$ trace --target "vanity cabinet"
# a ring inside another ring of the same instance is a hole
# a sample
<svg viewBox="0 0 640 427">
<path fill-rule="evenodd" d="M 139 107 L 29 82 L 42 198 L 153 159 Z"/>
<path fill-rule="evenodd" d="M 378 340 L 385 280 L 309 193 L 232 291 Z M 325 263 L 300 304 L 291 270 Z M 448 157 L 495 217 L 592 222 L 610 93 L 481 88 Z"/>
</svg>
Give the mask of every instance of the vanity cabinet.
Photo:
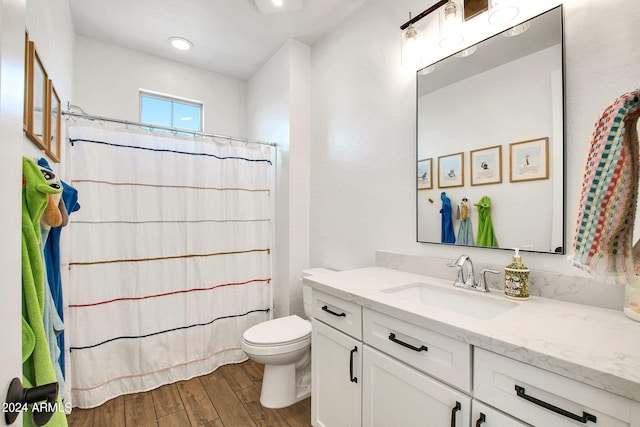
<svg viewBox="0 0 640 427">
<path fill-rule="evenodd" d="M 361 427 L 362 375 L 362 365 L 363 351 L 361 339 L 361 310 L 359 306 L 329 295 L 313 290 L 312 295 L 312 309 L 313 313 L 312 328 L 312 425 L 318 427 Z"/>
<path fill-rule="evenodd" d="M 313 312 L 312 331 L 312 425 L 331 427 L 354 426 L 501 427 L 569 427 L 578 425 L 612 427 L 640 427 L 640 402 L 635 401 L 546 370 L 476 347 L 440 333 L 437 325 L 431 328 L 421 326 L 419 319 L 406 318 L 397 310 L 374 310 L 314 289 L 312 295 Z"/>
<path fill-rule="evenodd" d="M 514 417 L 536 426 L 570 427 L 578 425 L 616 427 L 640 427 L 640 403 L 631 400 L 585 384 L 479 348 L 474 349 L 474 397 Z"/>
</svg>

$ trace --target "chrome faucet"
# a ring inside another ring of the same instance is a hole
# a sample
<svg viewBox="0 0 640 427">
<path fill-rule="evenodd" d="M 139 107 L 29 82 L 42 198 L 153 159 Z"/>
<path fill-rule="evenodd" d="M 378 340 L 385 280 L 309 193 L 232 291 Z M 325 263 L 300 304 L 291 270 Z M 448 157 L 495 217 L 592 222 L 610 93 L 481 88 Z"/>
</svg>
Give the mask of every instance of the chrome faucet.
<svg viewBox="0 0 640 427">
<path fill-rule="evenodd" d="M 480 271 L 478 283 L 475 282 L 475 276 L 473 262 L 469 256 L 463 254 L 453 263 L 446 264 L 450 267 L 455 267 L 457 270 L 457 276 L 453 286 L 472 289 L 483 292 L 489 292 L 489 289 L 487 285 L 486 273 L 500 274 L 500 272 L 493 269 L 485 268 Z M 468 265 L 466 278 L 464 272 L 464 268 L 467 263 Z"/>
<path fill-rule="evenodd" d="M 459 287 L 464 287 L 466 288 L 475 286 L 475 276 L 473 264 L 469 256 L 463 254 L 453 263 L 448 264 L 449 267 L 455 267 L 457 270 L 457 275 L 455 283 L 454 281 L 454 286 Z M 464 271 L 464 267 L 468 262 L 469 266 L 467 269 L 467 274 L 465 279 Z"/>
</svg>

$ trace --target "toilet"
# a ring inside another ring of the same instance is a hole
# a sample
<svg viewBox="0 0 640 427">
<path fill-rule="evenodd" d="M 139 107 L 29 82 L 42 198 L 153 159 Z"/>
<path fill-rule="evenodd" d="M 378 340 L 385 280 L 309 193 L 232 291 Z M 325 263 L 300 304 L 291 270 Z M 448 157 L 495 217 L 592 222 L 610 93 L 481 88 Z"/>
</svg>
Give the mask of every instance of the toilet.
<svg viewBox="0 0 640 427">
<path fill-rule="evenodd" d="M 262 406 L 268 408 L 283 408 L 291 405 L 310 396 L 311 388 L 311 322 L 296 315 L 269 320 L 253 326 L 245 331 L 243 335 L 242 348 L 250 359 L 265 366 L 264 371 L 260 401 Z M 311 319 L 311 290 L 309 286 L 303 285 L 304 312 L 307 317 Z M 302 272 L 307 276 L 330 271 L 325 269 L 312 269 Z"/>
</svg>

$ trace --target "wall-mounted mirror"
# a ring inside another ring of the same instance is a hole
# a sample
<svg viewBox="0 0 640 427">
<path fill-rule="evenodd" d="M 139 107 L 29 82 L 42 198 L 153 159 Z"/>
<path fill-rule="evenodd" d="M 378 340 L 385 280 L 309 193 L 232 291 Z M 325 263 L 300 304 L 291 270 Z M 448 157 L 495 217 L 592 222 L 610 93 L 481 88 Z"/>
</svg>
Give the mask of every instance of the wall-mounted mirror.
<svg viewBox="0 0 640 427">
<path fill-rule="evenodd" d="M 417 72 L 417 242 L 507 248 L 517 247 L 529 251 L 551 253 L 564 253 L 564 128 L 562 7 L 559 6 L 520 25 L 481 42 L 471 48 L 437 62 Z M 447 200 L 452 209 L 447 214 Z"/>
</svg>

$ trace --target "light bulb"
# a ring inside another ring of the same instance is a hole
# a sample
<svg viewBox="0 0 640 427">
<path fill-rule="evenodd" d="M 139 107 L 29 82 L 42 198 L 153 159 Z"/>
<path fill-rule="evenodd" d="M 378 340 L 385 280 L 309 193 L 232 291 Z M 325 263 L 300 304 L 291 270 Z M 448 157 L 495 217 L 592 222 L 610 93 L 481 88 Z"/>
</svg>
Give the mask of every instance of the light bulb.
<svg viewBox="0 0 640 427">
<path fill-rule="evenodd" d="M 514 19 L 519 13 L 519 9 L 509 1 L 505 0 L 490 0 L 489 14 L 488 19 L 489 23 L 496 25 L 500 25 L 508 22 Z"/>
</svg>

